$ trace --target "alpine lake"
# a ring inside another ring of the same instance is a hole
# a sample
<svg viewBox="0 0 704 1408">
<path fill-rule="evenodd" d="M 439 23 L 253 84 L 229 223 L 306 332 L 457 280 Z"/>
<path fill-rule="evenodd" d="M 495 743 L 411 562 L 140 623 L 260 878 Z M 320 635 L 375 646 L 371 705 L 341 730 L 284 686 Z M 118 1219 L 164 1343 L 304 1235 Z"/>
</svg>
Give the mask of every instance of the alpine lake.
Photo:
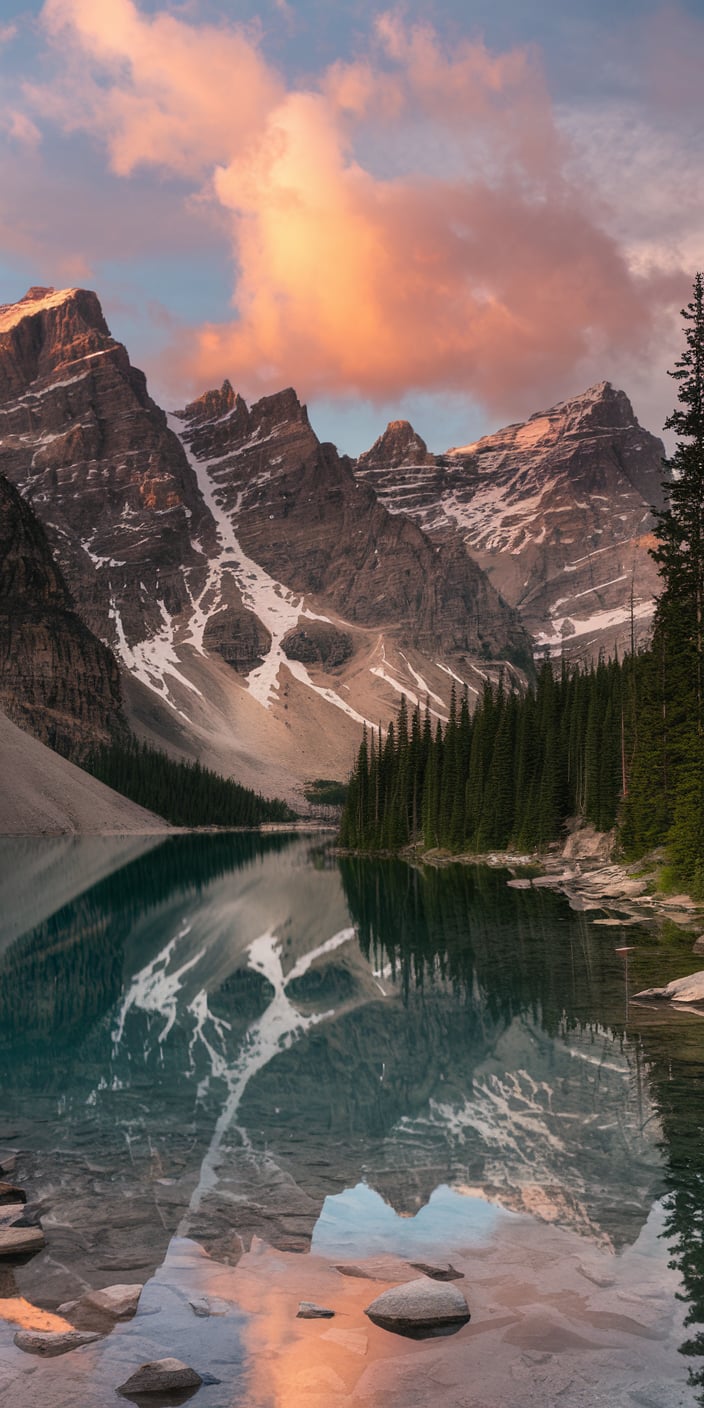
<svg viewBox="0 0 704 1408">
<path fill-rule="evenodd" d="M 0 840 L 0 1176 L 21 1186 L 41 1218 L 47 1245 L 33 1256 L 0 1262 L 0 1408 L 98 1408 L 126 1401 L 115 1391 L 142 1362 L 176 1355 L 207 1378 L 192 1398 L 197 1408 L 585 1408 L 684 1408 L 704 1402 L 704 1029 L 701 1014 L 631 1002 L 632 993 L 693 970 L 692 934 L 654 921 L 604 928 L 607 911 L 578 912 L 557 892 L 507 888 L 508 872 L 476 866 L 423 867 L 337 856 L 319 833 Z M 472 1319 L 452 1336 L 410 1340 L 371 1323 L 364 1310 L 389 1284 L 399 1261 L 456 1268 Z M 55 1325 L 57 1308 L 95 1286 L 142 1283 L 138 1313 L 98 1340 L 59 1358 L 43 1359 L 15 1347 L 16 1329 Z M 296 1318 L 304 1299 L 334 1310 L 325 1321 Z M 361 1262 L 362 1276 L 336 1269 Z"/>
</svg>

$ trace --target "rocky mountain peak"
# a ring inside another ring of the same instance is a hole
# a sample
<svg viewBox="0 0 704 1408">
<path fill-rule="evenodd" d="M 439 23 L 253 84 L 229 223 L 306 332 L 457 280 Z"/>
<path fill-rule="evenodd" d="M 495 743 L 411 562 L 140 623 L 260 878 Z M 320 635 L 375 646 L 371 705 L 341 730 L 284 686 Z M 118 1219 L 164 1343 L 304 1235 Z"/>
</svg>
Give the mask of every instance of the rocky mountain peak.
<svg viewBox="0 0 704 1408">
<path fill-rule="evenodd" d="M 570 651 L 587 659 L 628 642 L 631 590 L 634 584 L 637 616 L 646 631 L 658 578 L 646 547 L 652 530 L 651 505 L 662 504 L 663 443 L 639 424 L 627 394 L 604 380 L 526 420 L 424 461 L 405 459 L 399 455 L 392 426 L 355 468 L 392 511 L 412 517 L 438 542 L 460 535 L 469 554 L 487 573 L 506 601 L 517 607 L 540 648 Z"/>
<path fill-rule="evenodd" d="M 608 381 L 601 381 L 578 395 L 558 404 L 546 414 L 557 421 L 564 420 L 564 433 L 582 433 L 586 425 L 597 428 L 621 430 L 629 428 L 640 428 L 631 403 L 626 393 Z M 540 412 L 527 423 L 542 418 Z"/>
<path fill-rule="evenodd" d="M 123 651 L 164 625 L 164 610 L 172 615 L 189 596 L 183 570 L 197 566 L 198 556 L 191 546 L 193 536 L 205 542 L 215 527 L 198 493 L 195 479 L 177 437 L 168 429 L 165 416 L 148 395 L 144 374 L 131 365 L 126 349 L 111 336 L 96 293 L 83 289 L 53 290 L 35 286 L 19 303 L 0 308 L 0 469 L 36 509 L 82 617 L 96 635 Z"/>
<path fill-rule="evenodd" d="M 302 404 L 293 388 L 287 388 L 279 392 L 262 398 L 252 406 L 250 414 L 252 429 L 258 428 L 262 434 L 270 434 L 283 427 L 298 426 L 312 432 L 306 406 Z"/>
<path fill-rule="evenodd" d="M 247 462 L 253 472 L 261 472 L 262 453 L 266 453 L 268 467 L 278 466 L 281 473 L 285 467 L 295 467 L 319 449 L 319 443 L 309 421 L 306 406 L 301 403 L 292 387 L 262 398 L 249 408 L 227 379 L 219 390 L 210 390 L 175 415 L 186 423 L 185 433 L 190 447 L 198 459 L 221 459 L 231 454 L 237 458 L 239 470 Z"/>
<path fill-rule="evenodd" d="M 230 381 L 226 378 L 219 389 L 209 389 L 193 401 L 187 404 L 182 413 L 184 418 L 195 424 L 227 416 L 236 411 L 245 419 L 248 415 L 247 406 L 243 399 L 234 389 Z"/>
<path fill-rule="evenodd" d="M 68 376 L 82 359 L 106 354 L 119 359 L 124 350 L 112 338 L 96 294 L 88 290 L 74 288 L 59 290 L 34 286 L 17 303 L 0 306 L 0 396 L 7 396 L 38 380 L 43 382 L 60 372 Z"/>
<path fill-rule="evenodd" d="M 394 468 L 406 465 L 416 465 L 434 462 L 434 458 L 428 451 L 427 445 L 407 420 L 395 420 L 388 423 L 386 429 L 370 449 L 359 457 L 359 467 L 370 467 L 378 464 Z"/>
</svg>

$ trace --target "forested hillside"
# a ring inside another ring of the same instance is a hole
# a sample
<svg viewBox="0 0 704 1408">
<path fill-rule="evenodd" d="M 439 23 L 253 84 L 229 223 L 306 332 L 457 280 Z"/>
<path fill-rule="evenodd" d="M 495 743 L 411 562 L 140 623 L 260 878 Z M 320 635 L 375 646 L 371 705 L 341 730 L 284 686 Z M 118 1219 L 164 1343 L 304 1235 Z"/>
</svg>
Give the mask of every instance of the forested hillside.
<svg viewBox="0 0 704 1408">
<path fill-rule="evenodd" d="M 624 852 L 632 858 L 664 842 L 676 877 L 696 894 L 704 894 L 704 277 L 696 276 L 692 300 L 685 310 L 685 350 L 671 375 L 679 382 L 679 407 L 666 423 L 680 437 L 668 470 L 666 507 L 657 513 L 657 545 L 653 552 L 662 580 L 651 648 L 586 670 L 542 663 L 536 682 L 522 694 L 489 685 L 471 716 L 467 696 L 452 699 L 448 723 L 433 728 L 428 710 L 409 719 L 405 700 L 386 733 L 365 734 L 352 775 L 341 827 L 341 844 L 357 850 L 395 850 L 411 842 L 476 853 L 499 848 L 539 849 L 561 836 L 568 818 L 578 818 L 604 831 L 617 824 Z"/>
<path fill-rule="evenodd" d="M 95 751 L 83 764 L 86 769 L 112 788 L 178 826 L 253 827 L 265 822 L 284 822 L 294 819 L 295 815 L 284 801 L 264 797 L 203 767 L 198 763 L 179 762 L 133 738 L 126 742 L 118 740 Z"/>
</svg>

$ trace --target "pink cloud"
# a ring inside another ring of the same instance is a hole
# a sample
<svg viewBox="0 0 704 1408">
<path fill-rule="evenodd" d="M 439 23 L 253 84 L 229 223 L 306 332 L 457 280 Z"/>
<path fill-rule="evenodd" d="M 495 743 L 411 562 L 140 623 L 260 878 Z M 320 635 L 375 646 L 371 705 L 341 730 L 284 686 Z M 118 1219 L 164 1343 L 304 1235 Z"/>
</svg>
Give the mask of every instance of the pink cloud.
<svg viewBox="0 0 704 1408">
<path fill-rule="evenodd" d="M 255 34 L 237 26 L 198 25 L 164 12 L 146 16 L 132 0 L 48 0 L 41 14 L 48 36 L 62 47 L 65 77 L 29 94 L 34 106 L 67 129 L 86 129 L 106 145 L 112 170 L 123 176 L 146 166 L 187 178 L 199 200 L 212 200 L 228 222 L 236 272 L 231 320 L 199 329 L 179 357 L 189 380 L 212 381 L 228 373 L 251 395 L 294 381 L 305 396 L 353 394 L 381 400 L 415 389 L 464 389 L 494 409 L 530 407 L 607 358 L 641 357 L 685 283 L 654 268 L 636 275 L 618 239 L 606 232 L 593 192 L 568 174 L 570 150 L 557 125 L 538 59 L 529 49 L 492 55 L 483 45 L 463 42 L 448 53 L 429 26 L 407 27 L 394 11 L 379 16 L 366 56 L 351 64 L 335 64 L 310 89 L 289 89 L 260 53 Z"/>
</svg>

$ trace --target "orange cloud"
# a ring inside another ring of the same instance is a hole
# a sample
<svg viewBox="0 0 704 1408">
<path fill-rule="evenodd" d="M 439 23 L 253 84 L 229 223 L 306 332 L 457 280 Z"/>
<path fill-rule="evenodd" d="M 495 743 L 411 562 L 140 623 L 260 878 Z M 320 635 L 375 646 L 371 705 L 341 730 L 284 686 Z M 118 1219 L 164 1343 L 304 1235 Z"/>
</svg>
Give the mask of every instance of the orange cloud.
<svg viewBox="0 0 704 1408">
<path fill-rule="evenodd" d="M 106 139 L 113 170 L 124 177 L 142 165 L 155 165 L 189 176 L 199 176 L 259 130 L 267 113 L 283 91 L 281 82 L 266 63 L 246 31 L 230 27 L 188 24 L 165 12 L 145 15 L 129 0 L 47 0 L 40 15 L 46 33 L 75 64 L 53 90 L 28 90 L 42 109 L 71 128 L 84 128 Z"/>
<path fill-rule="evenodd" d="M 643 352 L 664 308 L 681 295 L 680 281 L 651 270 L 636 276 L 619 244 L 600 226 L 595 199 L 567 175 L 570 154 L 557 125 L 536 54 L 522 49 L 494 56 L 483 45 L 464 42 L 447 53 L 429 26 L 407 27 L 394 11 L 378 17 L 367 55 L 353 64 L 333 64 L 309 90 L 291 90 L 264 60 L 254 34 L 238 26 L 194 25 L 164 12 L 146 15 L 130 0 L 48 0 L 41 14 L 48 33 L 80 66 L 83 78 L 32 92 L 32 101 L 66 127 L 90 129 L 106 143 L 113 171 L 126 176 L 139 166 L 154 166 L 195 183 L 228 215 L 236 273 L 231 320 L 199 329 L 182 358 L 182 369 L 196 382 L 235 377 L 249 396 L 294 381 L 304 396 L 354 394 L 381 400 L 415 389 L 463 389 L 495 409 L 526 407 L 557 391 L 598 357 Z"/>
</svg>

